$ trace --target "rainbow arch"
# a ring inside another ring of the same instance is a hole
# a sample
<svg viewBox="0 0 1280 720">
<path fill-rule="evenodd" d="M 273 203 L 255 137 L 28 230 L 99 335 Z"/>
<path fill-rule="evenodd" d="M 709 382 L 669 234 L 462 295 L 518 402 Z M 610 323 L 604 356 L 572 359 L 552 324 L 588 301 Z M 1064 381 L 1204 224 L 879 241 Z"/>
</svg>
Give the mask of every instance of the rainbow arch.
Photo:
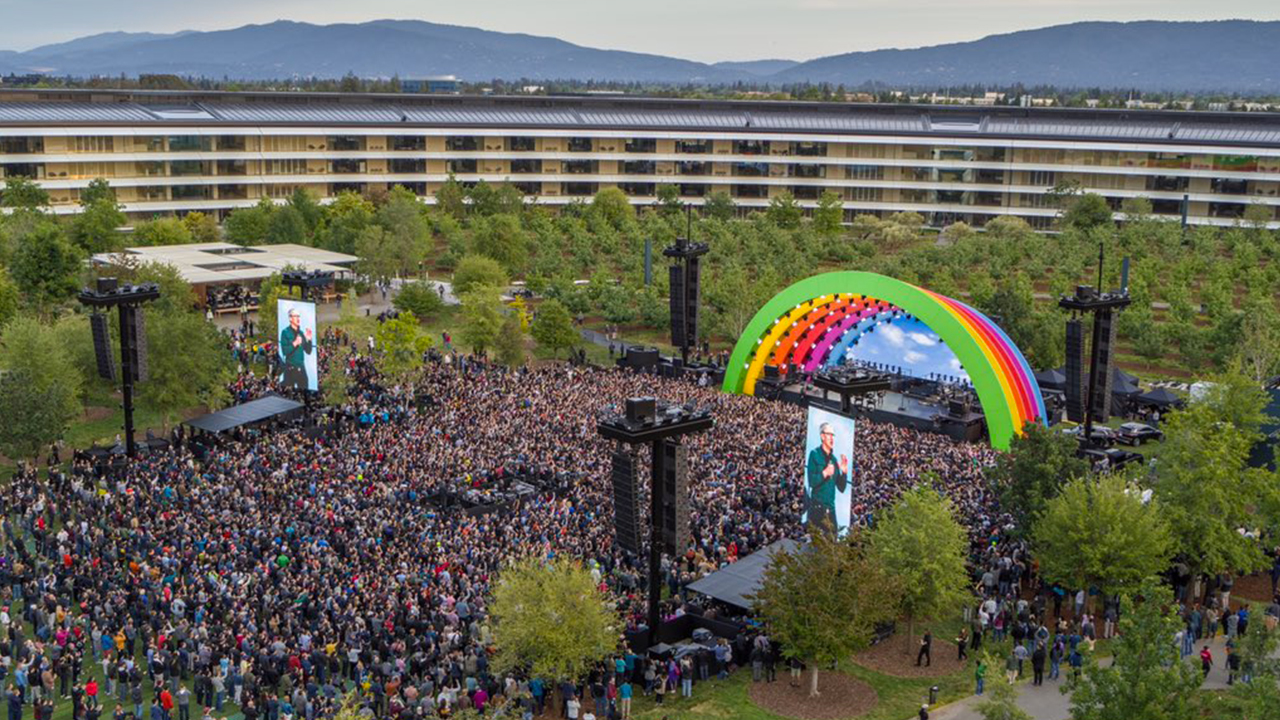
<svg viewBox="0 0 1280 720">
<path fill-rule="evenodd" d="M 722 388 L 727 392 L 751 394 L 766 365 L 795 365 L 809 372 L 836 363 L 849 345 L 863 332 L 871 331 L 876 318 L 893 313 L 915 315 L 946 343 L 966 370 L 986 416 L 992 446 L 1005 450 L 1027 422 L 1045 422 L 1046 414 L 1040 390 L 1027 360 L 1002 330 L 986 316 L 962 302 L 889 277 L 873 273 L 851 271 L 821 274 L 799 281 L 777 294 L 752 318 L 733 349 Z"/>
</svg>

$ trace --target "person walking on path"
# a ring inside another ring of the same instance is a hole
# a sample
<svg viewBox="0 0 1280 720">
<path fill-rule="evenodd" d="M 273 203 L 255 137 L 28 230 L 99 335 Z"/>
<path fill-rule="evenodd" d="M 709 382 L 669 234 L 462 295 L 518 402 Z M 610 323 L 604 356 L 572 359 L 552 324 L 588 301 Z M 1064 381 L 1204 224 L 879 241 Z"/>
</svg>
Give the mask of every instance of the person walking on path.
<svg viewBox="0 0 1280 720">
<path fill-rule="evenodd" d="M 985 677 L 987 669 L 984 659 L 979 659 L 975 672 L 975 681 L 976 689 L 975 694 L 979 696 L 983 695 Z"/>
<path fill-rule="evenodd" d="M 1209 645 L 1205 645 L 1200 653 L 1203 675 L 1207 679 L 1213 663 L 1213 657 Z"/>
<path fill-rule="evenodd" d="M 1043 683 L 1046 654 L 1043 643 L 1037 643 L 1036 648 L 1032 655 L 1031 659 L 1033 670 L 1033 686 L 1041 686 Z"/>
</svg>

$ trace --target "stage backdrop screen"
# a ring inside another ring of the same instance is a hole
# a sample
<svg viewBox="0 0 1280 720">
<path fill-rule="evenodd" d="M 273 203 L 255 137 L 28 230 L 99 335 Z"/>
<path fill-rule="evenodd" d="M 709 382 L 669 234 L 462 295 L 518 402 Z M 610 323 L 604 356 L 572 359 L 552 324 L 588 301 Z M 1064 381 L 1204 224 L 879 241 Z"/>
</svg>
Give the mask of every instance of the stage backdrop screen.
<svg viewBox="0 0 1280 720">
<path fill-rule="evenodd" d="M 304 389 L 314 392 L 318 390 L 318 380 L 316 342 L 316 312 L 314 303 L 279 298 L 277 308 L 277 325 L 279 329 L 278 348 L 279 372 L 278 378 L 285 387 Z"/>
<path fill-rule="evenodd" d="M 810 529 L 817 529 L 825 525 L 835 528 L 840 535 L 846 532 L 850 526 L 853 457 L 855 434 L 855 423 L 853 419 L 826 410 L 810 407 L 808 412 L 804 470 L 805 510 L 802 519 Z"/>
</svg>

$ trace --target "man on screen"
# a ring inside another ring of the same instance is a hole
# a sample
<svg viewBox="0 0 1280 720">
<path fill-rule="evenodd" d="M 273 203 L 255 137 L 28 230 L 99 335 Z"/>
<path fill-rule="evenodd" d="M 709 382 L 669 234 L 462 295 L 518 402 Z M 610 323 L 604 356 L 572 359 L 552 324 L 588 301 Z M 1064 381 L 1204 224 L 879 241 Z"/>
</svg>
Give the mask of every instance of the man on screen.
<svg viewBox="0 0 1280 720">
<path fill-rule="evenodd" d="M 809 453 L 806 465 L 806 475 L 808 496 L 807 523 L 812 527 L 820 527 L 825 524 L 833 531 L 839 530 L 835 509 L 836 495 L 844 493 L 848 485 L 849 464 L 847 455 L 840 455 L 838 461 L 834 453 L 835 435 L 831 424 L 824 422 L 819 426 L 820 445 Z"/>
<path fill-rule="evenodd" d="M 297 309 L 291 308 L 288 313 L 288 326 L 281 331 L 279 349 L 283 366 L 281 381 L 286 387 L 296 388 L 306 390 L 312 388 L 306 365 L 306 356 L 313 353 L 312 328 L 300 329 L 301 319 Z"/>
</svg>

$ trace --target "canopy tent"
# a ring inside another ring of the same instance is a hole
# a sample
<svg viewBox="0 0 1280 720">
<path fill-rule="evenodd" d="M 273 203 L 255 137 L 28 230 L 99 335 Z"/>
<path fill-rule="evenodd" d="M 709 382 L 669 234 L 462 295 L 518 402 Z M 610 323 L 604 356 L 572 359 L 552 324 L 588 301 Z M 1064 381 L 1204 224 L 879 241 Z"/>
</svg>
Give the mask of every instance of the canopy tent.
<svg viewBox="0 0 1280 720">
<path fill-rule="evenodd" d="M 764 572 L 771 562 L 773 555 L 778 552 L 793 552 L 801 546 L 792 539 L 782 539 L 723 568 L 702 578 L 688 586 L 689 589 L 732 606 L 743 609 L 751 609 L 752 603 L 748 597 L 756 592 L 762 584 Z"/>
<path fill-rule="evenodd" d="M 1179 396 L 1166 388 L 1156 388 L 1137 396 L 1134 400 L 1141 405 L 1154 406 L 1159 408 L 1180 407 L 1186 402 Z"/>
<path fill-rule="evenodd" d="M 302 403 L 276 395 L 268 395 L 261 398 L 189 420 L 185 424 L 190 427 L 210 433 L 221 433 L 242 426 L 254 425 L 273 420 L 287 420 L 300 415 L 304 407 Z"/>
<path fill-rule="evenodd" d="M 1064 389 L 1066 381 L 1066 377 L 1065 373 L 1057 369 L 1048 369 L 1041 371 L 1035 372 L 1034 375 L 1039 385 L 1043 388 L 1058 390 Z"/>
<path fill-rule="evenodd" d="M 1113 369 L 1112 380 L 1112 391 L 1113 395 L 1135 395 L 1141 392 L 1137 378 L 1118 369 Z"/>
</svg>

